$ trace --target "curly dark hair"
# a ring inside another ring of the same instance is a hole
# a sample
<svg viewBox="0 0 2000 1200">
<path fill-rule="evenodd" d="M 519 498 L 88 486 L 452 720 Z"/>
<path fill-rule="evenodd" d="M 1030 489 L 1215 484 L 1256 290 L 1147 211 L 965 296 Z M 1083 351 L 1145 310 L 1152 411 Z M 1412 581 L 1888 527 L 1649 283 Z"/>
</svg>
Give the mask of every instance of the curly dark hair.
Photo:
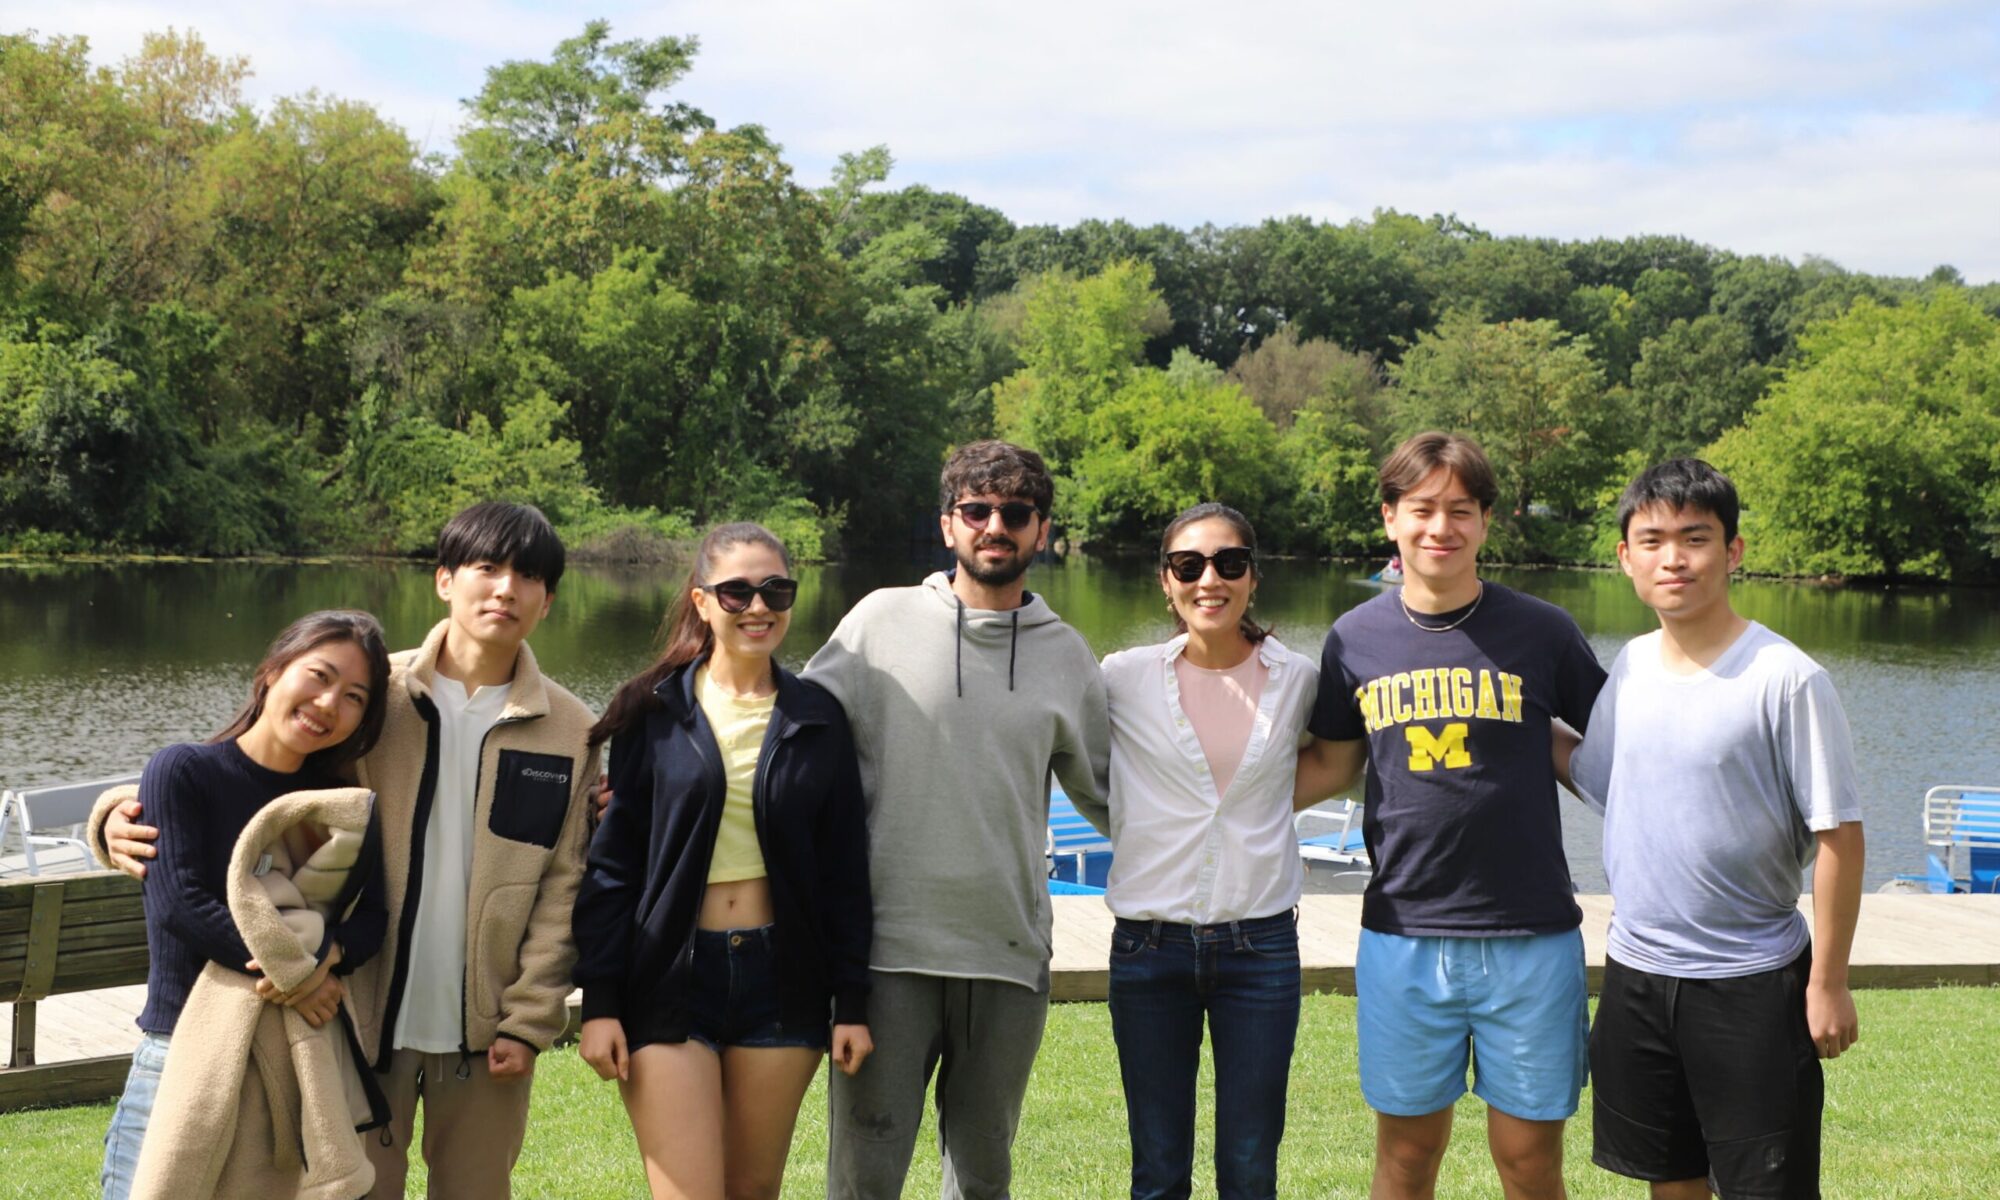
<svg viewBox="0 0 2000 1200">
<path fill-rule="evenodd" d="M 981 440 L 960 447 L 946 463 L 940 478 L 939 511 L 946 514 L 965 495 L 993 495 L 1026 499 L 1046 518 L 1052 507 L 1054 486 L 1044 460 L 1034 451 L 999 440 Z"/>
</svg>

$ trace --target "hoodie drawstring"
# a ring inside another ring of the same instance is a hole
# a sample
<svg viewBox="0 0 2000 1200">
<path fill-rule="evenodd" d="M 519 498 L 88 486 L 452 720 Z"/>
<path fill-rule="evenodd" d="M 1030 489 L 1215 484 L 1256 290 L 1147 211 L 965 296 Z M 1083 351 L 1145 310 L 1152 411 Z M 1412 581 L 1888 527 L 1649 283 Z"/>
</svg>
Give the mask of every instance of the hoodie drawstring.
<svg viewBox="0 0 2000 1200">
<path fill-rule="evenodd" d="M 963 601 L 954 596 L 956 621 L 955 626 L 955 680 L 957 697 L 963 698 L 963 630 L 966 607 Z M 1009 692 L 1015 691 L 1015 672 L 1018 650 L 1019 618 L 1018 607 L 1010 615 Z"/>
</svg>

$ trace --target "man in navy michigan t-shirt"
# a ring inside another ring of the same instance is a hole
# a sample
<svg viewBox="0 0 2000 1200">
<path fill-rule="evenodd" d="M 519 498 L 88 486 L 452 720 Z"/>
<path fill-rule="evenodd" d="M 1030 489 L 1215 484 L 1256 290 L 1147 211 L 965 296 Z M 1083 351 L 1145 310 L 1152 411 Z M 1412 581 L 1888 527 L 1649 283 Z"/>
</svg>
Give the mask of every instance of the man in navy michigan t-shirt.
<svg viewBox="0 0 2000 1200">
<path fill-rule="evenodd" d="M 1562 1124 L 1575 1111 L 1586 1070 L 1586 996 L 1580 916 L 1562 846 L 1551 731 L 1556 718 L 1582 730 L 1606 675 L 1573 619 L 1554 605 L 1479 579 L 1476 562 L 1499 491 L 1492 467 L 1475 442 L 1434 431 L 1410 438 L 1385 461 L 1379 472 L 1383 520 L 1403 559 L 1404 584 L 1344 613 L 1327 637 L 1311 731 L 1316 740 L 1301 756 L 1299 795 L 1304 802 L 1344 789 L 1366 763 L 1364 834 L 1375 870 L 1366 890 L 1356 970 L 1360 1072 L 1364 1097 L 1378 1114 L 1374 1197 L 1430 1196 L 1471 1065 L 1475 1091 L 1489 1105 L 1488 1141 L 1509 1198 L 1562 1197 Z"/>
</svg>

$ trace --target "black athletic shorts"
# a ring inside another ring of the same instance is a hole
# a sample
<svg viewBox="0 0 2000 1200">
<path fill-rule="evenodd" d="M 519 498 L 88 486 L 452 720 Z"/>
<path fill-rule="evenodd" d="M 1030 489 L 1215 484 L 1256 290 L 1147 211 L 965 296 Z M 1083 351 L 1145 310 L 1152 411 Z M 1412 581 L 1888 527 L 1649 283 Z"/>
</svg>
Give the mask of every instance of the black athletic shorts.
<svg viewBox="0 0 2000 1200">
<path fill-rule="evenodd" d="M 1810 969 L 1810 949 L 1784 968 L 1737 978 L 1688 979 L 1644 973 L 1607 957 L 1602 992 L 1590 1038 L 1590 1070 L 1594 1109 L 1593 1161 L 1611 1172 L 1651 1182 L 1705 1178 L 1723 1199 L 1817 1200 L 1823 1087 L 1822 1069 L 1806 1023 L 1804 993 Z"/>
</svg>

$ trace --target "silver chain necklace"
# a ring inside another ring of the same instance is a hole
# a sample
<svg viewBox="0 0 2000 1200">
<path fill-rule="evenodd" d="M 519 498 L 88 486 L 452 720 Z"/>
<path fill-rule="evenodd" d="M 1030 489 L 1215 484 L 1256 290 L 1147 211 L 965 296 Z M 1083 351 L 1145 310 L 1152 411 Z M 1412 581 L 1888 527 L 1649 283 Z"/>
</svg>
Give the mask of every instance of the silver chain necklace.
<svg viewBox="0 0 2000 1200">
<path fill-rule="evenodd" d="M 1475 599 L 1463 614 L 1448 624 L 1437 626 L 1427 625 L 1419 621 L 1404 599 L 1404 589 L 1399 587 L 1397 591 L 1399 604 L 1407 620 L 1415 627 L 1426 632 L 1439 633 L 1450 631 L 1464 624 L 1476 611 L 1483 599 L 1483 580 Z"/>
</svg>

